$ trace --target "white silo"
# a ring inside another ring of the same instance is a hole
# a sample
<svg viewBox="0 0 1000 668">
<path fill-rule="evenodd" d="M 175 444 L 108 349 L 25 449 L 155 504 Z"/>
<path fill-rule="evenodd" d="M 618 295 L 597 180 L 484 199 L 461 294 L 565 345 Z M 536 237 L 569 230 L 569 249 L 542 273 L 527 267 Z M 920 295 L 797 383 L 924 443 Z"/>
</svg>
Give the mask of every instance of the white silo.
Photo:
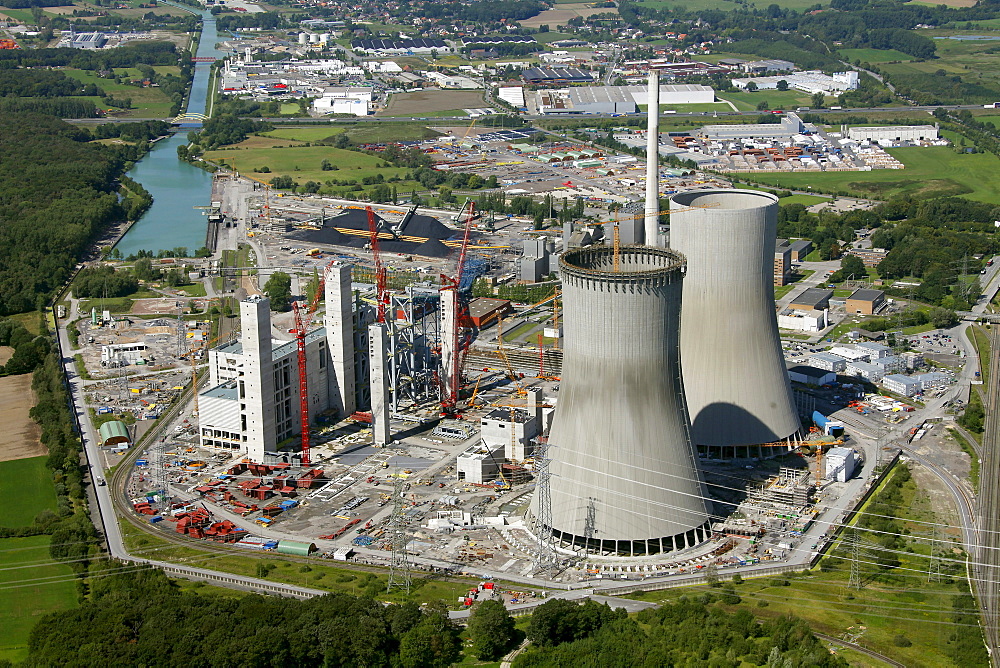
<svg viewBox="0 0 1000 668">
<path fill-rule="evenodd" d="M 313 44 L 318 44 L 320 40 L 320 38 L 319 34 L 310 34 L 309 39 L 310 43 Z"/>
<path fill-rule="evenodd" d="M 681 349 L 682 369 L 694 444 L 709 454 L 726 458 L 775 454 L 782 448 L 758 448 L 797 435 L 800 427 L 782 353 L 776 319 L 773 280 L 778 201 L 774 195 L 750 190 L 718 190 L 681 193 L 671 197 L 671 209 L 684 209 L 670 215 L 670 247 L 687 257 L 688 267 L 685 280 L 681 324 Z"/>
<path fill-rule="evenodd" d="M 709 537 L 708 508 L 691 440 L 679 368 L 679 328 L 684 258 L 671 250 L 643 246 L 623 246 L 616 266 L 613 248 L 593 247 L 571 250 L 561 256 L 559 266 L 563 287 L 565 341 L 559 398 L 548 442 L 550 517 L 554 538 L 564 546 L 607 554 L 634 556 L 669 552 L 697 545 Z M 536 494 L 530 507 L 533 520 L 547 515 Z"/>
<path fill-rule="evenodd" d="M 319 38 L 320 43 L 325 45 L 329 42 L 331 38 L 331 34 L 329 33 L 321 33 L 320 36 L 320 40 Z"/>
<path fill-rule="evenodd" d="M 300 45 L 304 45 L 308 44 L 309 40 L 309 34 L 305 32 L 301 32 L 298 36 L 298 42 Z"/>
</svg>

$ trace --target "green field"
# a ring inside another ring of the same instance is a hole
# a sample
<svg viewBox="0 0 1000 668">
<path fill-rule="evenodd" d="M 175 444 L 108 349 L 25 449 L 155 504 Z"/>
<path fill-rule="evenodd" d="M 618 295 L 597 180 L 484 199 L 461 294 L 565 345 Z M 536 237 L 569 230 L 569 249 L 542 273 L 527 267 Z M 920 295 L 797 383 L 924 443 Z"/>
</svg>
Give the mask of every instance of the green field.
<svg viewBox="0 0 1000 668">
<path fill-rule="evenodd" d="M 0 539 L 0 589 L 3 593 L 4 603 L 0 608 L 0 660 L 21 661 L 27 657 L 27 640 L 32 627 L 40 616 L 52 612 L 74 608 L 77 604 L 76 588 L 72 571 L 68 566 L 53 563 L 49 555 L 50 536 L 36 536 L 25 538 L 10 538 Z"/>
<path fill-rule="evenodd" d="M 31 525 L 34 518 L 41 510 L 56 510 L 56 495 L 52 482 L 51 473 L 45 466 L 46 456 L 42 456 L 10 461 L 0 462 L 0 519 L 0 526 L 14 528 Z"/>
<path fill-rule="evenodd" d="M 869 63 L 884 63 L 892 61 L 907 61 L 913 59 L 909 55 L 893 49 L 883 49 L 860 48 L 856 49 L 842 49 L 838 51 L 839 57 L 850 62 L 857 60 Z"/>
<path fill-rule="evenodd" d="M 8 9 L 0 6 L 0 13 L 22 23 L 28 24 L 32 24 L 35 22 L 30 9 Z M 50 18 L 53 14 L 49 14 Z"/>
<path fill-rule="evenodd" d="M 880 199 L 906 194 L 921 196 L 960 195 L 973 200 L 1000 205 L 1000 181 L 994 176 L 1000 165 L 1000 160 L 992 154 L 958 154 L 948 147 L 908 148 L 888 149 L 889 153 L 905 164 L 905 170 L 874 170 L 870 172 L 837 172 L 754 176 L 757 182 L 780 187 L 802 190 L 812 187 L 824 191 L 846 191 L 852 195 Z"/>
<path fill-rule="evenodd" d="M 809 106 L 811 102 L 810 95 L 800 91 L 792 91 L 764 90 L 752 92 L 739 91 L 729 92 L 719 94 L 719 99 L 732 101 L 740 110 L 754 110 L 760 102 L 766 101 L 771 110 L 782 109 L 794 109 L 800 106 Z"/>
<path fill-rule="evenodd" d="M 731 0 L 676 0 L 645 0 L 637 3 L 644 7 L 658 9 L 685 9 L 689 11 L 719 10 L 726 11 L 732 11 L 740 7 Z M 765 0 L 746 3 L 762 10 L 770 4 L 776 4 L 780 7 L 800 11 L 815 6 L 820 3 L 803 0 L 776 0 L 772 2 Z"/>
<path fill-rule="evenodd" d="M 74 69 L 64 69 L 65 74 L 86 84 L 93 84 L 104 90 L 106 94 L 120 99 L 126 97 L 131 97 L 133 108 L 117 115 L 136 117 L 165 117 L 169 115 L 172 101 L 158 88 L 143 88 L 119 83 L 114 80 L 97 77 L 95 73 L 90 71 Z M 138 70 L 133 68 L 123 68 L 115 71 L 118 75 L 126 73 L 138 77 Z M 180 69 L 176 67 L 159 67 L 158 71 L 178 74 Z M 100 107 L 104 106 L 100 99 L 96 97 L 86 97 Z"/>
<path fill-rule="evenodd" d="M 307 142 L 318 142 L 328 140 L 332 140 L 336 135 L 344 132 L 344 128 L 338 127 L 320 126 L 322 127 L 293 127 L 289 128 L 283 127 L 277 129 L 266 133 L 261 133 L 261 136 L 293 140 Z"/>
<path fill-rule="evenodd" d="M 829 202 L 830 198 L 811 195 L 800 194 L 797 194 L 780 198 L 779 205 L 798 204 L 802 204 L 806 206 L 811 206 L 823 202 Z"/>
</svg>

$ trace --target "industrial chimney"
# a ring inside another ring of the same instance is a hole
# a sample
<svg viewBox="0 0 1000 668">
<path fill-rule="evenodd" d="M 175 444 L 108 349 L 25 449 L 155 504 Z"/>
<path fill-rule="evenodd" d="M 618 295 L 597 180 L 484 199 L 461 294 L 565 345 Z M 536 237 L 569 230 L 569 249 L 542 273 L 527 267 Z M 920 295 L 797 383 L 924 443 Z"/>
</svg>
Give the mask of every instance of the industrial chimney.
<svg viewBox="0 0 1000 668">
<path fill-rule="evenodd" d="M 651 69 L 649 73 L 648 86 L 646 177 L 644 233 L 646 246 L 659 246 L 659 173 L 658 169 L 659 147 L 659 78 L 657 70 Z"/>
<path fill-rule="evenodd" d="M 776 236 L 778 198 L 764 192 L 743 190 L 718 190 L 681 193 L 671 197 L 671 209 L 685 209 L 671 215 L 670 247 L 687 257 L 687 274 L 684 282 L 680 342 L 683 375 L 694 445 L 722 458 L 768 455 L 756 446 L 778 442 L 796 434 L 800 428 L 781 349 L 776 319 L 773 286 L 773 258 Z"/>
<path fill-rule="evenodd" d="M 637 246 L 622 246 L 617 256 L 611 247 L 587 247 L 562 253 L 559 264 L 563 287 L 565 338 L 561 387 L 548 447 L 550 513 L 539 513 L 537 493 L 530 509 L 534 518 L 550 516 L 555 540 L 596 553 L 635 556 L 680 550 L 704 542 L 709 536 L 708 507 L 691 440 L 680 374 L 678 334 L 685 258 L 671 250 Z"/>
</svg>

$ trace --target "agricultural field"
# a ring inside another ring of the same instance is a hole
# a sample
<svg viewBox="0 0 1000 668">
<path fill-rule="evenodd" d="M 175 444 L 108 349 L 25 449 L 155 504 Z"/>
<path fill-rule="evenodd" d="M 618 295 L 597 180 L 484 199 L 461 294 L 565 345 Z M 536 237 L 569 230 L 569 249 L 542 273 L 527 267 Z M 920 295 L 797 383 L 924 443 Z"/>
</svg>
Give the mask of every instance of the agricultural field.
<svg viewBox="0 0 1000 668">
<path fill-rule="evenodd" d="M 378 113 L 379 116 L 405 116 L 409 117 L 418 116 L 432 116 L 436 115 L 457 116 L 465 115 L 464 108 L 481 108 L 486 106 L 482 91 L 439 91 L 425 90 L 419 91 L 393 94 L 386 109 Z"/>
<path fill-rule="evenodd" d="M 869 63 L 877 64 L 895 61 L 907 61 L 912 60 L 912 57 L 899 51 L 890 49 L 856 48 L 858 49 L 842 49 L 838 51 L 839 57 L 847 61 L 852 62 L 858 60 Z"/>
<path fill-rule="evenodd" d="M 595 7 L 590 4 L 582 3 L 559 3 L 556 8 L 546 10 L 535 16 L 519 22 L 521 26 L 529 28 L 537 28 L 542 25 L 548 25 L 553 27 L 566 24 L 574 17 L 586 17 L 597 14 L 608 13 L 618 15 L 617 7 L 603 8 Z"/>
<path fill-rule="evenodd" d="M 103 89 L 105 93 L 119 99 L 126 97 L 131 97 L 133 108 L 116 113 L 117 116 L 142 118 L 155 117 L 168 117 L 171 106 L 171 100 L 158 88 L 142 88 L 125 84 L 121 84 L 114 80 L 97 77 L 94 72 L 69 68 L 62 71 L 67 75 L 85 83 L 91 83 Z M 170 73 L 179 74 L 179 68 L 165 66 L 156 69 Z M 133 76 L 139 76 L 138 70 L 132 69 L 123 69 L 116 73 L 121 74 L 127 73 Z M 104 106 L 99 97 L 87 97 L 100 107 Z"/>
<path fill-rule="evenodd" d="M 0 462 L 23 459 L 45 454 L 45 450 L 40 441 L 40 427 L 29 417 L 29 410 L 34 405 L 35 397 L 31 387 L 32 374 L 24 374 L 0 378 L 0 423 L 4 426 L 0 439 Z M 3 482 L 0 478 L 0 499 L 3 498 Z M 0 526 L 5 524 L 4 518 L 0 517 Z M 0 502 L 0 508 L 6 508 L 4 504 Z"/>
<path fill-rule="evenodd" d="M 56 510 L 56 494 L 53 486 L 51 473 L 45 464 L 46 456 L 35 456 L 34 457 L 0 462 L 0 508 L 4 509 L 0 517 L 0 526 L 15 528 L 30 525 L 37 514 L 42 510 Z"/>
<path fill-rule="evenodd" d="M 77 593 L 72 571 L 69 566 L 51 562 L 48 549 L 51 538 L 43 535 L 24 538 L 0 538 L 0 588 L 4 594 L 4 605 L 0 607 L 0 660 L 17 662 L 27 658 L 27 642 L 30 631 L 40 616 L 53 612 L 71 609 L 77 606 Z"/>
<path fill-rule="evenodd" d="M 800 190 L 815 188 L 825 191 L 845 191 L 854 196 L 882 199 L 905 194 L 922 196 L 960 195 L 973 200 L 1000 205 L 1000 183 L 993 177 L 1000 165 L 996 156 L 987 153 L 959 154 L 949 147 L 908 148 L 888 149 L 889 153 L 905 164 L 904 170 L 874 170 L 870 172 L 842 172 L 754 175 L 754 181 L 767 185 Z"/>
</svg>

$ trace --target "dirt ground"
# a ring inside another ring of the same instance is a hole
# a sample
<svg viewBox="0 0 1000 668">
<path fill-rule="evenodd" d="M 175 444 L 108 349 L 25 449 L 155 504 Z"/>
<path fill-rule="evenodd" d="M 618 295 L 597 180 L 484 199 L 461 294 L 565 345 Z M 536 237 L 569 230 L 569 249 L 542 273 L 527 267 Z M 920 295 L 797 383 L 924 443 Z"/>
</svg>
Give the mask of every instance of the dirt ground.
<svg viewBox="0 0 1000 668">
<path fill-rule="evenodd" d="M 192 300 L 186 296 L 182 298 L 144 299 L 136 300 L 133 304 L 131 312 L 136 315 L 176 315 L 177 311 L 176 305 L 179 300 L 186 309 L 188 301 L 193 301 L 199 310 L 204 310 L 205 301 L 204 297 Z"/>
<path fill-rule="evenodd" d="M 481 108 L 485 106 L 482 91 L 458 91 L 428 90 L 394 94 L 391 99 L 389 107 L 379 115 L 390 115 L 403 114 L 416 116 L 423 113 L 457 110 L 468 108 Z"/>
<path fill-rule="evenodd" d="M 29 416 L 29 411 L 36 401 L 35 395 L 31 388 L 32 374 L 24 374 L 0 378 L 0 425 L 4 426 L 0 434 L 0 462 L 33 457 L 46 454 L 46 450 L 40 442 L 40 428 Z"/>
<path fill-rule="evenodd" d="M 594 8 L 585 3 L 578 4 L 559 4 L 556 9 L 547 9 L 536 16 L 519 22 L 522 26 L 529 28 L 537 28 L 542 25 L 549 25 L 553 27 L 565 24 L 571 19 L 577 17 L 585 17 L 597 14 L 607 13 L 618 14 L 617 8 Z"/>
<path fill-rule="evenodd" d="M 14 351 L 12 347 L 6 346 L 0 346 L 0 365 L 6 364 L 6 363 L 12 356 Z"/>
</svg>

